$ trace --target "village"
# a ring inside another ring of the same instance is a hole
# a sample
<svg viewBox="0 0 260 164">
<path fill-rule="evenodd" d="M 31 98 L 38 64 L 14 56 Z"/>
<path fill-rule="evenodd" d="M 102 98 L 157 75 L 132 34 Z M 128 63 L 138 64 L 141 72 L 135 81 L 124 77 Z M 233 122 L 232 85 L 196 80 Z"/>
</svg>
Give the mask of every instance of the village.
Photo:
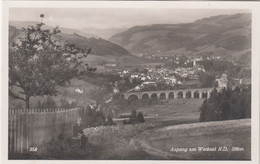
<svg viewBox="0 0 260 164">
<path fill-rule="evenodd" d="M 127 92 L 145 91 L 177 89 L 193 88 L 197 88 L 201 87 L 200 83 L 199 78 L 200 73 L 206 73 L 205 69 L 203 65 L 199 64 L 199 62 L 204 60 L 200 57 L 201 58 L 188 59 L 184 61 L 180 61 L 178 57 L 174 59 L 176 60 L 170 59 L 170 62 L 174 63 L 177 68 L 166 67 L 167 65 L 143 66 L 140 68 L 136 68 L 120 70 L 116 71 L 122 79 L 128 78 L 131 83 L 135 82 L 139 82 L 140 84 L 135 86 L 135 87 L 128 90 Z M 214 87 L 218 87 L 222 88 L 227 87 L 228 82 L 227 75 L 224 73 L 215 78 L 216 83 Z M 116 82 L 115 85 L 114 93 L 117 93 L 121 91 L 117 87 L 118 82 Z M 205 60 L 219 60 L 219 57 L 209 58 L 209 57 Z M 110 64 L 110 66 L 115 68 L 117 66 L 114 64 Z"/>
</svg>

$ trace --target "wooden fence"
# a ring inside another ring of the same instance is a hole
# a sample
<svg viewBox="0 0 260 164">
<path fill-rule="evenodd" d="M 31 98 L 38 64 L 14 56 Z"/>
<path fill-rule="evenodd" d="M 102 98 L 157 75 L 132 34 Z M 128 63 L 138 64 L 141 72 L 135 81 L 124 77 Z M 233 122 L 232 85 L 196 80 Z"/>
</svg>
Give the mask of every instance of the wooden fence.
<svg viewBox="0 0 260 164">
<path fill-rule="evenodd" d="M 72 128 L 75 123 L 77 118 L 81 116 L 82 108 L 72 108 L 70 109 L 9 109 L 8 146 L 9 154 L 25 153 L 30 151 L 30 149 L 34 148 L 44 143 L 50 142 L 51 140 L 56 139 L 62 134 L 66 137 L 70 137 L 72 134 Z"/>
</svg>

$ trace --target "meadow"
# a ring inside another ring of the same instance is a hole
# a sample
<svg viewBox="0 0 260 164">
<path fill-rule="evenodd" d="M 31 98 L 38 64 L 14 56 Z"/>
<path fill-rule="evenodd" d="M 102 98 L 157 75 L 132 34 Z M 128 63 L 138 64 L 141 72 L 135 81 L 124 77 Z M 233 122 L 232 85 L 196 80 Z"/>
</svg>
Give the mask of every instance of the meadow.
<svg viewBox="0 0 260 164">
<path fill-rule="evenodd" d="M 89 144 L 92 145 L 86 150 L 91 152 L 89 155 L 84 158 L 91 159 L 92 156 L 95 159 L 160 159 L 157 156 L 151 155 L 140 149 L 132 143 L 131 139 L 138 134 L 146 130 L 153 129 L 157 127 L 161 127 L 161 123 L 144 123 L 142 124 L 127 125 L 107 126 L 102 126 L 98 127 L 88 128 L 84 130 L 84 134 L 88 137 Z M 90 150 L 94 147 L 99 148 L 94 152 Z"/>
<path fill-rule="evenodd" d="M 141 111 L 144 115 L 145 121 L 149 123 L 160 123 L 164 125 L 164 126 L 181 124 L 188 123 L 192 123 L 199 122 L 199 116 L 200 114 L 199 109 L 202 104 L 203 100 L 204 99 L 166 99 L 162 100 L 158 100 L 157 102 L 147 103 L 141 103 L 140 101 L 135 103 L 130 103 L 129 105 L 121 107 L 122 106 L 118 106 L 119 111 L 118 112 L 118 116 L 130 114 L 131 110 L 135 109 L 137 112 Z M 114 119 L 117 120 L 122 121 L 122 119 Z"/>
<path fill-rule="evenodd" d="M 135 145 L 139 145 L 140 148 L 151 154 L 159 155 L 164 159 L 196 159 L 211 160 L 215 159 L 222 160 L 251 160 L 251 119 L 243 119 L 239 120 L 232 120 L 224 121 L 210 122 L 187 124 L 172 126 L 165 127 L 147 131 L 133 138 Z M 189 150 L 187 152 L 181 151 L 174 151 L 180 148 L 185 148 Z M 199 147 L 205 147 L 204 151 L 199 151 Z M 190 148 L 196 148 L 196 151 L 189 151 Z"/>
</svg>

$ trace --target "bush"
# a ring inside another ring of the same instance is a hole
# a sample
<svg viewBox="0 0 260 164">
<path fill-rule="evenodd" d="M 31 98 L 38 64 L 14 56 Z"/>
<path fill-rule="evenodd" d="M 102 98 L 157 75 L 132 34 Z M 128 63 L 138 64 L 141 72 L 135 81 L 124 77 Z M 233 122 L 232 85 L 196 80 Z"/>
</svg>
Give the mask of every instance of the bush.
<svg viewBox="0 0 260 164">
<path fill-rule="evenodd" d="M 73 101 L 70 103 L 67 99 L 63 98 L 60 100 L 60 107 L 63 108 L 73 108 L 77 107 L 78 103 L 78 101 Z"/>
<path fill-rule="evenodd" d="M 144 117 L 142 112 L 138 112 L 137 118 L 138 122 L 143 123 L 145 122 Z"/>
<path fill-rule="evenodd" d="M 73 101 L 70 103 L 70 107 L 73 108 L 77 107 L 78 105 L 78 101 Z"/>
<path fill-rule="evenodd" d="M 70 104 L 68 100 L 64 98 L 60 100 L 60 107 L 62 108 L 66 108 L 70 107 Z"/>
<path fill-rule="evenodd" d="M 212 87 L 214 85 L 215 79 L 215 74 L 211 73 L 207 73 L 201 72 L 199 75 L 199 79 L 201 87 Z"/>
<path fill-rule="evenodd" d="M 108 117 L 106 122 L 106 118 L 103 112 L 96 109 L 98 108 L 94 107 L 96 108 L 90 108 L 92 107 L 88 106 L 84 109 L 84 112 L 82 116 L 82 125 L 85 127 L 94 127 L 99 126 L 108 125 L 112 124 L 112 116 L 111 119 L 109 118 Z"/>
<path fill-rule="evenodd" d="M 57 106 L 55 102 L 50 95 L 49 97 L 48 95 L 47 99 L 42 102 L 40 101 L 38 101 L 38 103 L 36 107 L 37 108 L 56 108 Z"/>
</svg>

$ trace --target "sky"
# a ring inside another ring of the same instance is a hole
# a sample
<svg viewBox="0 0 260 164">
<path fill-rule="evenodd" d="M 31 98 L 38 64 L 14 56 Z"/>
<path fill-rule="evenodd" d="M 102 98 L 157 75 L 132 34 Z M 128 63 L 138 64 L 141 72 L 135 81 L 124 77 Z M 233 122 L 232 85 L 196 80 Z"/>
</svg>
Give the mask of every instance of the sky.
<svg viewBox="0 0 260 164">
<path fill-rule="evenodd" d="M 227 9 L 173 9 L 159 8 L 153 9 L 145 8 L 147 9 L 137 8 L 105 8 L 100 9 L 96 8 L 77 9 L 53 8 L 11 8 L 9 12 L 9 21 L 40 21 L 40 13 L 45 15 L 43 22 L 48 25 L 53 26 L 59 26 L 61 27 L 78 29 L 91 28 L 107 29 L 112 28 L 128 28 L 139 25 L 164 24 L 173 24 L 194 22 L 195 21 L 207 17 L 224 14 L 249 13 L 249 10 Z"/>
</svg>

